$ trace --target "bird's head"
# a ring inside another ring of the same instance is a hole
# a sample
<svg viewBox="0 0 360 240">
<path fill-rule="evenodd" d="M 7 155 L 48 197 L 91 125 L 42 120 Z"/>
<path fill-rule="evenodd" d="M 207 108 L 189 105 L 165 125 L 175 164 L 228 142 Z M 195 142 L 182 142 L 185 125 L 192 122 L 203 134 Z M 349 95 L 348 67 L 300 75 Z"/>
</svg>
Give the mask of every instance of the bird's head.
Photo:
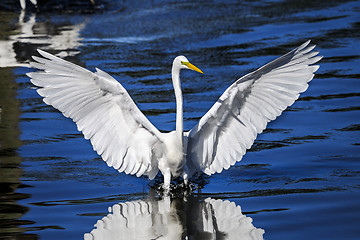
<svg viewBox="0 0 360 240">
<path fill-rule="evenodd" d="M 174 61 L 173 65 L 175 66 L 175 65 L 179 67 L 181 69 L 188 69 L 196 71 L 203 74 L 203 71 L 198 68 L 194 65 L 190 63 L 188 59 L 184 56 L 179 56 L 175 58 Z"/>
</svg>

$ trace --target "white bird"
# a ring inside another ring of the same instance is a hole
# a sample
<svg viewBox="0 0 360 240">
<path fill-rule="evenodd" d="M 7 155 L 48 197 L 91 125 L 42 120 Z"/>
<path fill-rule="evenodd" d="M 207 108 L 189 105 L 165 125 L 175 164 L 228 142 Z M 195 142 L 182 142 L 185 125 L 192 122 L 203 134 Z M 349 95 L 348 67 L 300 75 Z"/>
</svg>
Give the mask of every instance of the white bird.
<svg viewBox="0 0 360 240">
<path fill-rule="evenodd" d="M 26 0 L 20 0 L 20 4 L 22 9 L 26 9 Z M 37 7 L 37 0 L 30 0 L 31 3 L 36 7 Z"/>
<path fill-rule="evenodd" d="M 247 149 L 251 147 L 257 135 L 265 129 L 268 122 L 275 119 L 279 115 L 299 97 L 299 93 L 304 92 L 308 86 L 319 66 L 314 64 L 322 58 L 307 42 L 279 58 L 252 72 L 240 78 L 227 88 L 218 100 L 204 116 L 200 119 L 199 123 L 188 132 L 183 132 L 183 101 L 179 75 L 181 69 L 189 69 L 202 73 L 202 71 L 190 63 L 186 57 L 182 56 L 175 57 L 172 67 L 172 79 L 176 100 L 176 130 L 168 133 L 162 133 L 152 124 L 138 108 L 122 85 L 107 73 L 99 69 L 93 72 L 40 50 L 37 50 L 43 58 L 34 56 L 32 66 L 43 71 L 33 72 L 26 74 L 31 78 L 31 82 L 40 88 L 36 91 L 42 96 L 45 103 L 54 107 L 73 120 L 86 139 L 90 139 L 94 149 L 108 165 L 127 174 L 134 174 L 138 177 L 145 175 L 152 179 L 156 176 L 159 169 L 164 177 L 164 188 L 169 190 L 171 178 L 182 177 L 186 184 L 190 177 L 197 172 L 203 172 L 209 175 L 221 172 L 241 160 Z"/>
</svg>

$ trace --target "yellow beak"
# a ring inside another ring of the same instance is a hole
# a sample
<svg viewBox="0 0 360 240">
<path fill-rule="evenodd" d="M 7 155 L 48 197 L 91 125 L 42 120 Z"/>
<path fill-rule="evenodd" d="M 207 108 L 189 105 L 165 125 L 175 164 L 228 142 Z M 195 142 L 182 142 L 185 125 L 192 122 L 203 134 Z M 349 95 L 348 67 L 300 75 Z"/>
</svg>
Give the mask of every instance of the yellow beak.
<svg viewBox="0 0 360 240">
<path fill-rule="evenodd" d="M 189 62 L 180 62 L 185 65 L 190 69 L 198 72 L 203 74 L 203 71 L 198 68 L 194 65 Z"/>
</svg>

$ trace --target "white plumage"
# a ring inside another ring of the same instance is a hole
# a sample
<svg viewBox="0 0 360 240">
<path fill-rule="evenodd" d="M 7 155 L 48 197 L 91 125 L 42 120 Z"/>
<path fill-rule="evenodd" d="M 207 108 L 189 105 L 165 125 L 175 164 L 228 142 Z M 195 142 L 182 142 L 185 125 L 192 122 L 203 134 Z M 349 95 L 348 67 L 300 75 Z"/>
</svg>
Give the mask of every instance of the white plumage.
<svg viewBox="0 0 360 240">
<path fill-rule="evenodd" d="M 97 68 L 95 73 L 45 52 L 38 50 L 43 58 L 33 56 L 35 62 L 31 63 L 33 67 L 44 71 L 28 73 L 32 83 L 39 87 L 38 92 L 44 99 L 45 103 L 53 106 L 76 123 L 79 131 L 82 131 L 86 139 L 90 139 L 94 149 L 108 164 L 121 172 L 138 176 L 146 175 L 152 180 L 160 170 L 164 176 L 165 187 L 169 188 L 171 178 L 181 176 L 185 182 L 196 172 L 202 171 L 209 175 L 227 169 L 241 159 L 245 153 L 252 145 L 257 135 L 265 129 L 268 122 L 275 119 L 279 115 L 298 98 L 300 93 L 305 91 L 319 66 L 313 65 L 321 59 L 308 41 L 297 48 L 253 72 L 248 74 L 234 82 L 221 96 L 208 112 L 202 117 L 197 125 L 188 132 L 183 132 L 183 117 L 181 85 L 179 76 L 181 69 L 191 69 L 202 73 L 202 71 L 193 65 L 183 56 L 176 57 L 173 63 L 172 76 L 176 99 L 177 109 L 176 130 L 169 133 L 162 133 L 156 129 L 138 108 L 122 85 L 108 74 Z"/>
</svg>

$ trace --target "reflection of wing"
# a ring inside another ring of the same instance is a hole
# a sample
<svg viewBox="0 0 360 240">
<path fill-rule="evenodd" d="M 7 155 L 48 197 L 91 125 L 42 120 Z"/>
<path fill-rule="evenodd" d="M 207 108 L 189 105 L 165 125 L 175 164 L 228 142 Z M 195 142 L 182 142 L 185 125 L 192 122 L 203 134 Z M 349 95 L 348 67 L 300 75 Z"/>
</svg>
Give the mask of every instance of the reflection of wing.
<svg viewBox="0 0 360 240">
<path fill-rule="evenodd" d="M 185 201 L 182 199 L 175 199 L 171 203 L 169 197 L 162 200 L 146 201 L 141 200 L 116 204 L 108 210 L 110 213 L 95 224 L 95 228 L 89 233 L 84 234 L 84 239 L 89 240 L 134 239 L 164 239 L 168 240 L 179 239 L 224 239 L 259 240 L 263 239 L 264 230 L 254 227 L 252 223 L 252 219 L 243 215 L 240 207 L 229 201 L 216 200 L 209 198 L 204 201 L 200 201 L 190 198 Z"/>
<path fill-rule="evenodd" d="M 242 214 L 240 206 L 236 206 L 235 203 L 228 201 L 217 200 L 209 198 L 205 199 L 204 218 L 203 224 L 204 230 L 211 233 L 215 236 L 220 233 L 224 235 L 225 239 L 258 240 L 263 239 L 264 230 L 259 228 L 255 228 L 252 223 L 252 219 Z M 210 219 L 209 214 L 211 217 Z"/>
<path fill-rule="evenodd" d="M 95 225 L 97 227 L 89 233 L 84 235 L 84 240 L 97 239 L 115 239 L 119 236 L 119 239 L 150 239 L 146 236 L 152 238 L 156 237 L 150 232 L 152 221 L 151 220 L 151 206 L 147 202 L 141 201 L 137 201 L 135 202 L 129 202 L 116 204 L 111 208 L 109 208 L 109 212 L 112 212 L 100 220 L 99 219 Z M 141 231 L 135 229 L 141 226 Z"/>
<path fill-rule="evenodd" d="M 32 83 L 39 87 L 38 92 L 44 98 L 44 102 L 61 111 L 67 117 L 71 118 L 77 125 L 79 131 L 82 131 L 86 139 L 90 139 L 95 151 L 106 161 L 109 166 L 113 166 L 117 170 L 128 174 L 147 175 L 150 179 L 154 178 L 158 171 L 157 160 L 153 149 L 161 144 L 160 138 L 161 134 L 139 110 L 127 92 L 119 82 L 106 73 L 98 69 L 95 74 L 81 67 L 61 59 L 43 51 L 38 52 L 45 58 L 33 57 L 37 62 L 30 64 L 34 67 L 45 71 L 28 73 Z"/>
<path fill-rule="evenodd" d="M 308 47 L 309 41 L 299 47 L 253 72 L 239 79 L 227 89 L 219 99 L 207 113 L 201 118 L 199 122 L 189 133 L 187 151 L 187 155 L 193 164 L 209 175 L 226 169 L 235 164 L 236 161 L 240 161 L 246 150 L 250 148 L 254 141 L 257 134 L 263 131 L 269 121 L 273 120 L 278 116 L 299 97 L 299 93 L 304 92 L 318 67 L 313 64 L 319 61 L 322 57 L 316 56 L 319 52 L 312 52 L 313 46 Z"/>
<path fill-rule="evenodd" d="M 170 207 L 170 200 L 168 199 L 157 201 L 138 201 L 115 204 L 112 208 L 109 208 L 109 214 L 95 224 L 96 228 L 83 236 L 85 240 L 107 240 L 116 239 L 133 240 L 164 239 L 181 239 L 182 227 L 174 212 L 175 209 Z"/>
</svg>

